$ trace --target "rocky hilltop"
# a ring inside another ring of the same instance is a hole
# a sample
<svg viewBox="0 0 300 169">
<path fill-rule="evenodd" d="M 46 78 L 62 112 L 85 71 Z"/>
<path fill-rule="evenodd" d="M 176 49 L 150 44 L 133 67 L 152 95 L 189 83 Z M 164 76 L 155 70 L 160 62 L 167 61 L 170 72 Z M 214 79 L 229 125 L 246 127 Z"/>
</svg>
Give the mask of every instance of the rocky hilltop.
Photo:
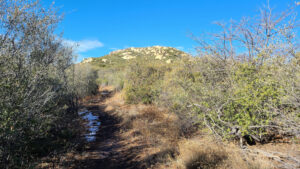
<svg viewBox="0 0 300 169">
<path fill-rule="evenodd" d="M 125 49 L 119 50 L 114 51 L 102 57 L 96 58 L 88 58 L 82 61 L 82 63 L 89 63 L 96 64 L 100 66 L 105 66 L 119 64 L 126 63 L 136 59 L 155 60 L 159 60 L 167 63 L 171 63 L 174 60 L 179 58 L 188 56 L 188 54 L 184 52 L 172 47 L 154 46 L 152 47 L 145 47 L 135 48 L 133 47 Z"/>
</svg>

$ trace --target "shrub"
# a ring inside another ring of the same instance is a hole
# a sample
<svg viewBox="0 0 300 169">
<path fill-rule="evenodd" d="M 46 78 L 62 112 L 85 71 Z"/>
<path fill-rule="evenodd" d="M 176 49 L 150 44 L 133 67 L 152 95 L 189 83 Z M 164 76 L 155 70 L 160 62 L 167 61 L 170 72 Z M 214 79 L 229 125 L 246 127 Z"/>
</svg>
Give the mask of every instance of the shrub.
<svg viewBox="0 0 300 169">
<path fill-rule="evenodd" d="M 1 31 L 0 38 L 0 137 L 0 168 L 26 168 L 33 167 L 32 162 L 38 158 L 49 154 L 55 151 L 62 151 L 72 143 L 76 135 L 72 127 L 76 114 L 74 102 L 74 95 L 69 88 L 66 71 L 72 64 L 72 50 L 64 46 L 59 38 L 54 33 L 57 22 L 61 19 L 57 15 L 56 10 L 52 8 L 46 10 L 42 8 L 39 3 L 35 1 L 9 0 L 6 1 L 0 0 L 0 27 Z"/>
<path fill-rule="evenodd" d="M 123 89 L 124 85 L 126 70 L 126 68 L 122 68 L 124 67 L 120 68 L 101 68 L 97 71 L 98 75 L 97 84 L 100 86 L 114 86 L 115 88 L 115 90 L 119 91 Z"/>
<path fill-rule="evenodd" d="M 294 90 L 296 83 L 285 83 L 288 79 L 296 82 L 298 78 L 294 77 L 293 80 L 289 76 L 281 77 L 281 74 L 285 74 L 287 68 L 292 68 L 290 64 L 278 66 L 274 60 L 259 66 L 247 63 L 232 60 L 225 63 L 218 58 L 210 57 L 202 57 L 202 58 L 190 60 L 183 60 L 172 68 L 165 76 L 160 97 L 160 103 L 169 108 L 177 114 L 181 120 L 181 125 L 184 130 L 193 129 L 194 125 L 206 127 L 213 133 L 221 139 L 230 137 L 232 133 L 237 136 L 242 137 L 246 135 L 250 135 L 257 141 L 263 141 L 262 136 L 268 133 L 269 129 L 273 127 L 280 129 L 283 125 L 276 122 L 278 118 L 290 119 L 286 117 L 287 114 L 291 115 L 291 112 L 298 111 L 295 99 L 293 105 L 284 103 L 285 98 L 291 98 L 288 86 L 292 84 Z M 296 134 L 297 127 L 288 125 Z M 289 73 L 294 76 L 299 70 L 294 70 Z M 234 134 L 233 129 L 238 129 Z M 293 124 L 298 124 L 293 120 Z"/>
<path fill-rule="evenodd" d="M 164 73 L 168 70 L 167 65 L 163 64 L 158 63 L 160 62 L 146 63 L 142 63 L 141 61 L 137 61 L 137 63 L 133 63 L 130 67 L 130 69 L 126 77 L 125 87 L 124 89 L 125 95 L 125 99 L 127 103 L 139 103 L 139 102 L 147 104 L 153 103 L 158 97 L 161 89 L 160 88 L 164 75 Z"/>
<path fill-rule="evenodd" d="M 260 21 L 252 18 L 238 22 L 231 21 L 228 25 L 221 23 L 217 23 L 221 29 L 220 33 L 213 34 L 212 39 L 195 39 L 199 42 L 198 53 L 201 57 L 187 60 L 183 60 L 179 67 L 173 67 L 171 72 L 167 73 L 162 93 L 160 97 L 165 105 L 172 108 L 185 122 L 187 127 L 189 123 L 191 123 L 206 127 L 220 139 L 228 138 L 232 134 L 239 137 L 249 135 L 257 141 L 263 141 L 263 136 L 271 131 L 273 132 L 281 130 L 285 133 L 299 134 L 299 126 L 299 119 L 295 114 L 299 113 L 299 68 L 297 52 L 297 39 L 294 35 L 297 28 L 295 20 L 296 16 L 295 8 L 291 8 L 275 16 L 271 8 L 267 5 L 263 10 Z M 283 124 L 277 119 L 285 119 Z"/>
<path fill-rule="evenodd" d="M 77 97 L 81 98 L 86 96 L 96 94 L 98 90 L 98 85 L 96 79 L 97 81 L 98 76 L 97 71 L 92 68 L 90 64 L 86 63 L 84 64 L 76 64 L 69 68 L 68 72 L 69 76 L 68 75 L 69 80 L 70 88 L 75 90 L 73 92 L 75 93 Z"/>
</svg>

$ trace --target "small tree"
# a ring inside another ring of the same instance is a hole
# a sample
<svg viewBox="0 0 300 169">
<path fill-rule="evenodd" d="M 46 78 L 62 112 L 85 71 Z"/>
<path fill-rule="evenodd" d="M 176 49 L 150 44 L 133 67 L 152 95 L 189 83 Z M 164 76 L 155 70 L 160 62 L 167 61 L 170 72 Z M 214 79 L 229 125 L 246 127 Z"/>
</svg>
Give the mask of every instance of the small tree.
<svg viewBox="0 0 300 169">
<path fill-rule="evenodd" d="M 276 118 L 292 119 L 288 117 L 299 112 L 299 107 L 297 101 L 298 96 L 297 83 L 299 79 L 294 76 L 299 76 L 299 67 L 293 63 L 299 48 L 297 33 L 299 26 L 299 22 L 296 18 L 296 6 L 290 7 L 285 11 L 278 14 L 268 4 L 260 10 L 260 16 L 253 18 L 244 18 L 239 22 L 232 21 L 228 24 L 217 22 L 217 24 L 223 30 L 219 33 L 212 34 L 211 39 L 199 39 L 195 38 L 199 45 L 198 50 L 199 54 L 202 58 L 198 68 L 193 69 L 193 74 L 200 78 L 197 86 L 185 90 L 190 92 L 191 111 L 196 112 L 196 116 L 219 138 L 227 138 L 229 133 L 233 134 L 241 138 L 246 135 L 250 135 L 255 141 L 263 141 L 263 135 L 271 131 L 280 130 L 286 132 L 293 128 L 292 134 L 296 134 L 300 127 L 295 127 L 295 123 L 299 125 L 297 118 L 291 121 L 286 120 L 286 124 L 277 123 Z M 284 98 L 289 98 L 289 104 L 282 102 L 288 100 Z M 285 72 L 290 72 L 289 76 Z"/>
<path fill-rule="evenodd" d="M 57 24 L 62 18 L 57 16 L 57 11 L 52 7 L 46 9 L 41 6 L 38 1 L 30 0 L 0 0 L 0 168 L 23 168 L 36 157 L 47 154 L 53 147 L 53 141 L 62 137 L 61 133 L 68 129 L 67 125 L 68 113 L 72 113 L 70 108 L 72 101 L 72 94 L 67 91 L 67 76 L 65 71 L 72 63 L 72 50 L 62 45 L 61 41 L 54 33 Z"/>
</svg>

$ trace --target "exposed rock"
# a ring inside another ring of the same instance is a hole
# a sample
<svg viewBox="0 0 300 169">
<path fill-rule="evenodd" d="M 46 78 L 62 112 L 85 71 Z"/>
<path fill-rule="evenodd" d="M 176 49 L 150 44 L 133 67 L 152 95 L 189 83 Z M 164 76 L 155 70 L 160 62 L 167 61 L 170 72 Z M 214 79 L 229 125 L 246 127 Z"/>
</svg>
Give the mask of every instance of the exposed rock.
<svg viewBox="0 0 300 169">
<path fill-rule="evenodd" d="M 127 60 L 131 59 L 135 59 L 137 57 L 134 56 L 126 55 L 122 57 L 123 59 Z"/>
<path fill-rule="evenodd" d="M 115 51 L 110 53 L 108 56 L 111 55 L 121 55 L 123 59 L 132 59 L 136 58 L 137 55 L 141 55 L 152 56 L 156 59 L 159 60 L 167 59 L 171 56 L 177 55 L 186 56 L 187 56 L 187 54 L 177 49 L 170 47 L 154 46 L 152 47 L 145 47 L 135 48 L 131 47 L 126 49 L 120 50 Z"/>
<path fill-rule="evenodd" d="M 162 60 L 163 59 L 163 55 L 157 54 L 155 57 L 155 59 Z"/>
<path fill-rule="evenodd" d="M 93 58 L 87 58 L 83 60 L 82 63 L 88 63 L 93 61 Z"/>
</svg>

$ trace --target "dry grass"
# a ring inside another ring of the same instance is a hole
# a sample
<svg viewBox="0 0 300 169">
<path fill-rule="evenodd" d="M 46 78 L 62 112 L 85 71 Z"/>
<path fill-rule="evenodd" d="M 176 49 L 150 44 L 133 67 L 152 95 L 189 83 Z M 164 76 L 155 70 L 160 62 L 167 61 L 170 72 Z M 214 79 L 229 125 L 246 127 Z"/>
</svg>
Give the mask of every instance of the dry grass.
<svg viewBox="0 0 300 169">
<path fill-rule="evenodd" d="M 216 143 L 213 139 L 208 137 L 203 138 L 199 138 L 188 139 L 184 139 L 180 141 L 179 146 L 179 155 L 173 161 L 168 164 L 169 168 L 188 169 L 249 169 L 264 169 L 273 168 L 271 164 L 263 160 L 257 160 L 251 159 L 245 156 L 240 148 L 232 144 L 220 145 Z M 167 166 L 161 164 L 159 168 L 164 168 Z"/>
<path fill-rule="evenodd" d="M 132 120 L 132 125 L 133 129 L 139 129 L 145 140 L 149 142 L 154 145 L 165 143 L 166 144 L 176 144 L 178 137 L 179 130 L 177 124 L 176 126 L 176 121 L 175 121 L 169 117 L 172 115 L 167 115 L 166 111 L 160 110 L 159 110 L 153 106 L 150 106 L 141 111 L 139 115 L 138 114 L 133 122 Z"/>
<path fill-rule="evenodd" d="M 179 128 L 177 122 L 177 117 L 164 109 L 158 108 L 152 105 L 145 105 L 141 104 L 137 105 L 129 105 L 125 104 L 122 98 L 122 94 L 116 93 L 112 98 L 108 99 L 106 104 L 110 105 L 110 109 L 114 109 L 118 116 L 122 119 L 123 137 L 131 138 L 132 142 L 129 144 L 142 144 L 146 146 L 139 155 L 139 161 L 143 161 L 144 167 L 149 168 L 153 168 L 158 163 L 165 163 L 176 157 L 178 153 L 177 149 L 178 145 L 177 144 L 179 140 Z"/>
</svg>

